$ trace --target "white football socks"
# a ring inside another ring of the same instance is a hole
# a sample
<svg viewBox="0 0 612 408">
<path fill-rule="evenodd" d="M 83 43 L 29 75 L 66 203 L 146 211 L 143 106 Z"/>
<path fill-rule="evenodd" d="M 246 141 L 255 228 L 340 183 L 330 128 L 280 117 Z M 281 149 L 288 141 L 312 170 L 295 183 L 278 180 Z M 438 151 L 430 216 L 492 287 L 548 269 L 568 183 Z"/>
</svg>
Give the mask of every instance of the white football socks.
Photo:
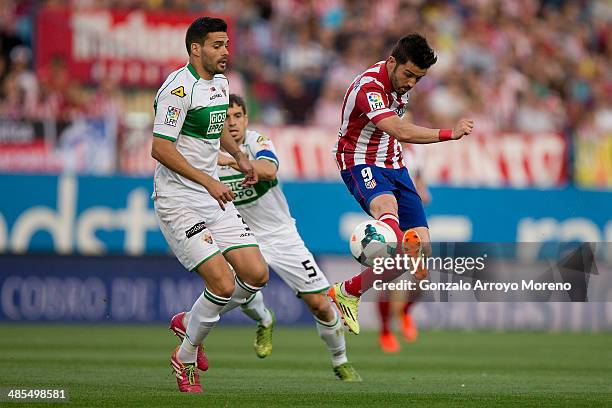
<svg viewBox="0 0 612 408">
<path fill-rule="evenodd" d="M 234 291 L 228 304 L 224 307 L 220 313 L 221 315 L 226 313 L 230 311 L 239 306 L 243 305 L 264 287 L 256 287 L 248 284 L 243 281 L 235 274 L 235 286 Z"/>
<path fill-rule="evenodd" d="M 272 316 L 269 310 L 265 307 L 263 294 L 258 290 L 247 302 L 241 306 L 242 311 L 249 317 L 265 327 L 267 327 L 273 322 Z"/>
<path fill-rule="evenodd" d="M 184 363 L 192 363 L 196 361 L 196 356 L 197 346 L 201 345 L 204 339 L 216 324 L 220 317 L 220 312 L 228 303 L 231 299 L 218 296 L 205 289 L 201 296 L 197 299 L 189 313 L 189 319 L 187 319 L 186 331 L 186 335 L 179 348 L 178 359 Z"/>
<path fill-rule="evenodd" d="M 317 330 L 321 338 L 326 344 L 331 356 L 332 364 L 335 367 L 347 362 L 346 347 L 343 327 L 339 317 L 333 307 L 334 317 L 331 322 L 323 322 L 315 317 Z"/>
</svg>

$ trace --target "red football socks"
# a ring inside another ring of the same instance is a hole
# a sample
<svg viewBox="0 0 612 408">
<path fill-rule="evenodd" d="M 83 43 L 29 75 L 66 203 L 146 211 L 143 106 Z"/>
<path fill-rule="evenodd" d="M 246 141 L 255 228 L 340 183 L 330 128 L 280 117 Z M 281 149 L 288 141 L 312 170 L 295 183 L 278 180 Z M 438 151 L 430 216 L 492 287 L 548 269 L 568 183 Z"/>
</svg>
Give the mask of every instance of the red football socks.
<svg viewBox="0 0 612 408">
<path fill-rule="evenodd" d="M 359 274 L 352 277 L 351 279 L 344 281 L 344 291 L 349 294 L 354 296 L 359 297 L 366 291 L 373 287 L 374 281 L 379 280 L 383 282 L 391 281 L 401 275 L 405 271 L 393 269 L 386 270 L 381 274 L 374 272 L 372 267 L 368 267 Z"/>
<path fill-rule="evenodd" d="M 399 226 L 399 219 L 394 214 L 390 213 L 384 213 L 377 219 L 382 222 L 383 222 L 389 226 L 395 233 L 397 238 L 398 246 L 400 245 L 403 239 L 403 232 Z"/>
<path fill-rule="evenodd" d="M 381 324 L 381 333 L 386 334 L 390 333 L 390 317 L 391 301 L 379 299 L 378 304 L 378 308 Z"/>
<path fill-rule="evenodd" d="M 360 297 L 363 292 L 362 289 L 362 275 L 367 274 L 373 274 L 371 266 L 359 274 L 356 275 L 349 279 L 344 282 L 344 288 L 345 292 L 356 297 Z"/>
</svg>

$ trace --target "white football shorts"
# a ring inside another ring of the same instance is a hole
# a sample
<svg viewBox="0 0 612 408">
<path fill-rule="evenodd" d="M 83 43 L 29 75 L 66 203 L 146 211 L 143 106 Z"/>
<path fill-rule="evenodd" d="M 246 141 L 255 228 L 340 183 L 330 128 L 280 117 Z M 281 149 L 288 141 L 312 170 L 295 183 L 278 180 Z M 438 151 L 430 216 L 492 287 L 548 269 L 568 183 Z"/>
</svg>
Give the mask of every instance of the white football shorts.
<svg viewBox="0 0 612 408">
<path fill-rule="evenodd" d="M 200 265 L 213 256 L 219 253 L 224 254 L 233 249 L 250 246 L 258 246 L 255 236 L 237 211 L 232 203 L 225 204 L 225 211 L 221 210 L 217 202 L 210 197 L 203 196 L 196 198 L 156 197 L 154 204 L 155 211 L 161 231 L 173 252 L 184 267 L 190 271 L 195 271 Z"/>
<path fill-rule="evenodd" d="M 317 264 L 312 254 L 306 247 L 299 235 L 295 234 L 295 236 L 281 243 L 277 242 L 273 244 L 265 244 L 260 239 L 260 250 L 269 266 L 282 278 L 285 283 L 295 291 L 297 295 L 311 293 L 319 293 L 330 287 L 329 282 Z"/>
</svg>

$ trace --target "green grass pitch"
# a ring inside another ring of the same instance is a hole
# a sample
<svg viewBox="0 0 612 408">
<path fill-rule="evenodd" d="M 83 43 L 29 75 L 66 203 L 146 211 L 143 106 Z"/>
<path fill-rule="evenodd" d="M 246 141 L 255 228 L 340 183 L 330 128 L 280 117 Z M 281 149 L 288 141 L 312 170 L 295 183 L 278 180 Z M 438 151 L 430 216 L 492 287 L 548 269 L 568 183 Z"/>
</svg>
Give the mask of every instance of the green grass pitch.
<svg viewBox="0 0 612 408">
<path fill-rule="evenodd" d="M 64 406 L 105 407 L 260 407 L 333 406 L 337 407 L 434 406 L 514 406 L 529 407 L 558 406 L 612 406 L 612 334 L 463 332 L 459 331 L 422 332 L 416 344 L 404 345 L 401 354 L 385 355 L 378 350 L 375 333 L 365 332 L 358 336 L 347 335 L 349 357 L 364 379 L 363 383 L 344 384 L 334 378 L 326 350 L 313 327 L 278 327 L 275 333 L 273 354 L 265 360 L 257 359 L 251 347 L 255 328 L 218 326 L 206 341 L 211 368 L 201 379 L 206 393 L 199 395 L 178 394 L 169 363 L 169 357 L 177 341 L 164 326 L 118 326 L 0 325 L 0 388 L 65 388 L 71 401 Z M 4 406 L 50 405 L 0 403 Z"/>
</svg>

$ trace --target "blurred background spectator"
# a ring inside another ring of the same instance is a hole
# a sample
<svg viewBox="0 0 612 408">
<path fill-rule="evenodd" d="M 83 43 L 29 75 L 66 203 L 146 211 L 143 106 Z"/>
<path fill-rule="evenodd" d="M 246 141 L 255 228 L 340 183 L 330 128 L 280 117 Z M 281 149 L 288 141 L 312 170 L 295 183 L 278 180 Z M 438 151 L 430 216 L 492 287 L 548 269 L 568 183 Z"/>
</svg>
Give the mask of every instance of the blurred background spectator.
<svg viewBox="0 0 612 408">
<path fill-rule="evenodd" d="M 510 2 L 495 0 L 384 0 L 373 2 L 362 0 L 266 0 L 250 1 L 125 0 L 19 1 L 5 0 L 0 3 L 0 117 L 7 118 L 74 120 L 78 118 L 113 117 L 120 127 L 132 113 L 152 115 L 151 104 L 157 87 L 122 87 L 112 77 L 104 77 L 96 83 L 80 83 L 74 79 L 61 58 L 54 59 L 48 66 L 33 69 L 35 13 L 43 8 L 100 9 L 189 12 L 201 14 L 217 14 L 231 18 L 233 45 L 230 76 L 233 89 L 248 96 L 251 121 L 267 125 L 314 125 L 335 128 L 339 127 L 340 109 L 344 92 L 355 76 L 372 64 L 387 57 L 396 40 L 409 31 L 424 33 L 439 56 L 438 62 L 412 93 L 409 107 L 415 122 L 426 126 L 449 127 L 461 116 L 477 118 L 480 134 L 491 135 L 501 132 L 561 132 L 570 140 L 578 133 L 612 132 L 612 2 L 605 0 L 517 0 Z"/>
</svg>

